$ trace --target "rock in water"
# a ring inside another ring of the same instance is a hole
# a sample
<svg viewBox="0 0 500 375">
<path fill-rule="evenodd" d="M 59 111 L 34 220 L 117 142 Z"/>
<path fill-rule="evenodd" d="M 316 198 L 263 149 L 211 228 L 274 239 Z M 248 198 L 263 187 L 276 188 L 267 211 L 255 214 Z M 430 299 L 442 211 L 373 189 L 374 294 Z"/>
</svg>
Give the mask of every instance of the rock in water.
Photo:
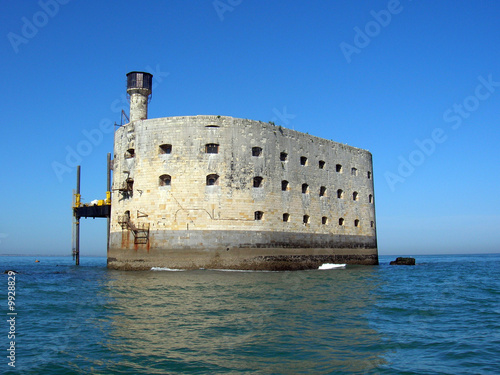
<svg viewBox="0 0 500 375">
<path fill-rule="evenodd" d="M 397 257 L 395 261 L 391 261 L 390 264 L 391 265 L 415 265 L 415 258 L 407 257 Z"/>
</svg>

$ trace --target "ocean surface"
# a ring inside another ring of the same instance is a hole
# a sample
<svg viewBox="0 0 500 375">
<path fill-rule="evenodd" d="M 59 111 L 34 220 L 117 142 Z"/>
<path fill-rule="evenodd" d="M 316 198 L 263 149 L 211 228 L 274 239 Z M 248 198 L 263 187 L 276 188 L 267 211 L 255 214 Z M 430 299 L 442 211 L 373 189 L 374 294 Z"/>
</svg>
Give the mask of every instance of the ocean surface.
<svg viewBox="0 0 500 375">
<path fill-rule="evenodd" d="M 71 257 L 0 257 L 2 325 L 0 331 L 0 343 L 4 354 L 0 356 L 0 374 L 378 374 L 500 374 L 500 254 L 474 255 L 416 256 L 417 266 L 389 266 L 393 256 L 380 256 L 380 266 L 348 266 L 344 269 L 285 272 L 235 272 L 218 270 L 129 272 L 106 270 L 106 258 L 81 258 L 81 266 L 74 266 Z M 16 290 L 11 311 L 8 304 L 9 287 Z M 4 270 L 16 270 L 14 281 Z M 11 341 L 14 341 L 14 358 L 7 358 L 12 352 Z"/>
</svg>

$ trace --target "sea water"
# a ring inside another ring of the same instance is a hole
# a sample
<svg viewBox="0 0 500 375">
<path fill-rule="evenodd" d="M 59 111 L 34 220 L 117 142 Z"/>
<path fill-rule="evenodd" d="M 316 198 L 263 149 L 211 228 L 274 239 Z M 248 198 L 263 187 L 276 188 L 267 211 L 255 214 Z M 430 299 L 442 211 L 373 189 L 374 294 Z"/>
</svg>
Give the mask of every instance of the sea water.
<svg viewBox="0 0 500 375">
<path fill-rule="evenodd" d="M 74 266 L 71 257 L 0 257 L 0 272 L 16 270 L 15 279 L 5 273 L 0 284 L 2 325 L 0 332 L 0 373 L 13 374 L 306 374 L 500 374 L 500 254 L 477 255 L 416 256 L 417 266 L 390 266 L 388 262 L 396 257 L 380 256 L 380 266 L 352 266 L 323 270 L 284 272 L 226 272 L 222 270 L 202 270 L 175 272 L 167 269 L 152 271 L 107 271 L 105 258 L 81 258 L 81 266 Z M 9 298 L 15 305 L 8 306 L 9 285 L 16 293 Z M 14 362 L 9 356 L 14 342 Z"/>
</svg>

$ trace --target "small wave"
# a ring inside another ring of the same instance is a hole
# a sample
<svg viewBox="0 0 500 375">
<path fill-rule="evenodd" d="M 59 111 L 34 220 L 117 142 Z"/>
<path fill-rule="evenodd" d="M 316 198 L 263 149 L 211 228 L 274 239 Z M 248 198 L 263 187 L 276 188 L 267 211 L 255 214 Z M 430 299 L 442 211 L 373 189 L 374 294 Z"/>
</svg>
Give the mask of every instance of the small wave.
<svg viewBox="0 0 500 375">
<path fill-rule="evenodd" d="M 183 269 L 173 269 L 165 267 L 153 267 L 152 266 L 151 271 L 186 271 Z"/>
<path fill-rule="evenodd" d="M 326 264 L 322 264 L 318 269 L 319 270 L 323 270 L 336 269 L 345 268 L 346 266 L 346 264 L 338 264 L 324 263 Z"/>
</svg>

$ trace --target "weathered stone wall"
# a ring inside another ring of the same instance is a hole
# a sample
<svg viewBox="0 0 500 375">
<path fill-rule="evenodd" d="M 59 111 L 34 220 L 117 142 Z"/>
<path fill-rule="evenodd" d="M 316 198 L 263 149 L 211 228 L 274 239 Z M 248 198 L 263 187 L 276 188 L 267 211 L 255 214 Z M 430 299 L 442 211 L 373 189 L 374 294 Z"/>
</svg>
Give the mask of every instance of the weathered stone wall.
<svg viewBox="0 0 500 375">
<path fill-rule="evenodd" d="M 175 249 L 232 248 L 251 242 L 245 237 L 245 233 L 253 239 L 256 232 L 303 234 L 314 248 L 322 248 L 326 238 L 349 238 L 352 245 L 343 248 L 358 247 L 371 248 L 376 255 L 376 239 L 374 198 L 371 154 L 367 151 L 323 139 L 258 121 L 215 116 L 193 116 L 152 119 L 132 122 L 118 129 L 115 134 L 115 145 L 110 249 L 146 249 L 156 248 Z M 124 230 L 117 219 L 128 211 L 134 224 L 150 223 L 150 242 L 146 245 L 134 245 L 134 241 L 123 241 Z M 168 231 L 203 232 L 213 234 L 199 236 L 199 243 L 185 235 L 169 240 Z M 218 144 L 218 153 L 207 153 L 206 144 Z M 209 231 L 235 232 L 238 236 L 218 236 Z M 278 245 L 258 245 L 271 248 L 286 247 L 289 236 Z M 208 175 L 218 175 L 215 185 L 207 185 Z M 133 180 L 132 192 L 118 190 L 128 183 Z M 254 187 L 254 177 L 262 177 L 260 187 Z M 261 148 L 262 152 L 257 157 L 252 151 L 253 146 Z M 288 181 L 288 185 L 283 192 L 282 181 Z M 263 212 L 262 217 L 257 220 L 255 212 Z M 289 215 L 288 221 L 284 221 L 284 213 Z M 338 197 L 339 188 L 343 193 Z M 343 225 L 338 224 L 342 217 Z"/>
</svg>

